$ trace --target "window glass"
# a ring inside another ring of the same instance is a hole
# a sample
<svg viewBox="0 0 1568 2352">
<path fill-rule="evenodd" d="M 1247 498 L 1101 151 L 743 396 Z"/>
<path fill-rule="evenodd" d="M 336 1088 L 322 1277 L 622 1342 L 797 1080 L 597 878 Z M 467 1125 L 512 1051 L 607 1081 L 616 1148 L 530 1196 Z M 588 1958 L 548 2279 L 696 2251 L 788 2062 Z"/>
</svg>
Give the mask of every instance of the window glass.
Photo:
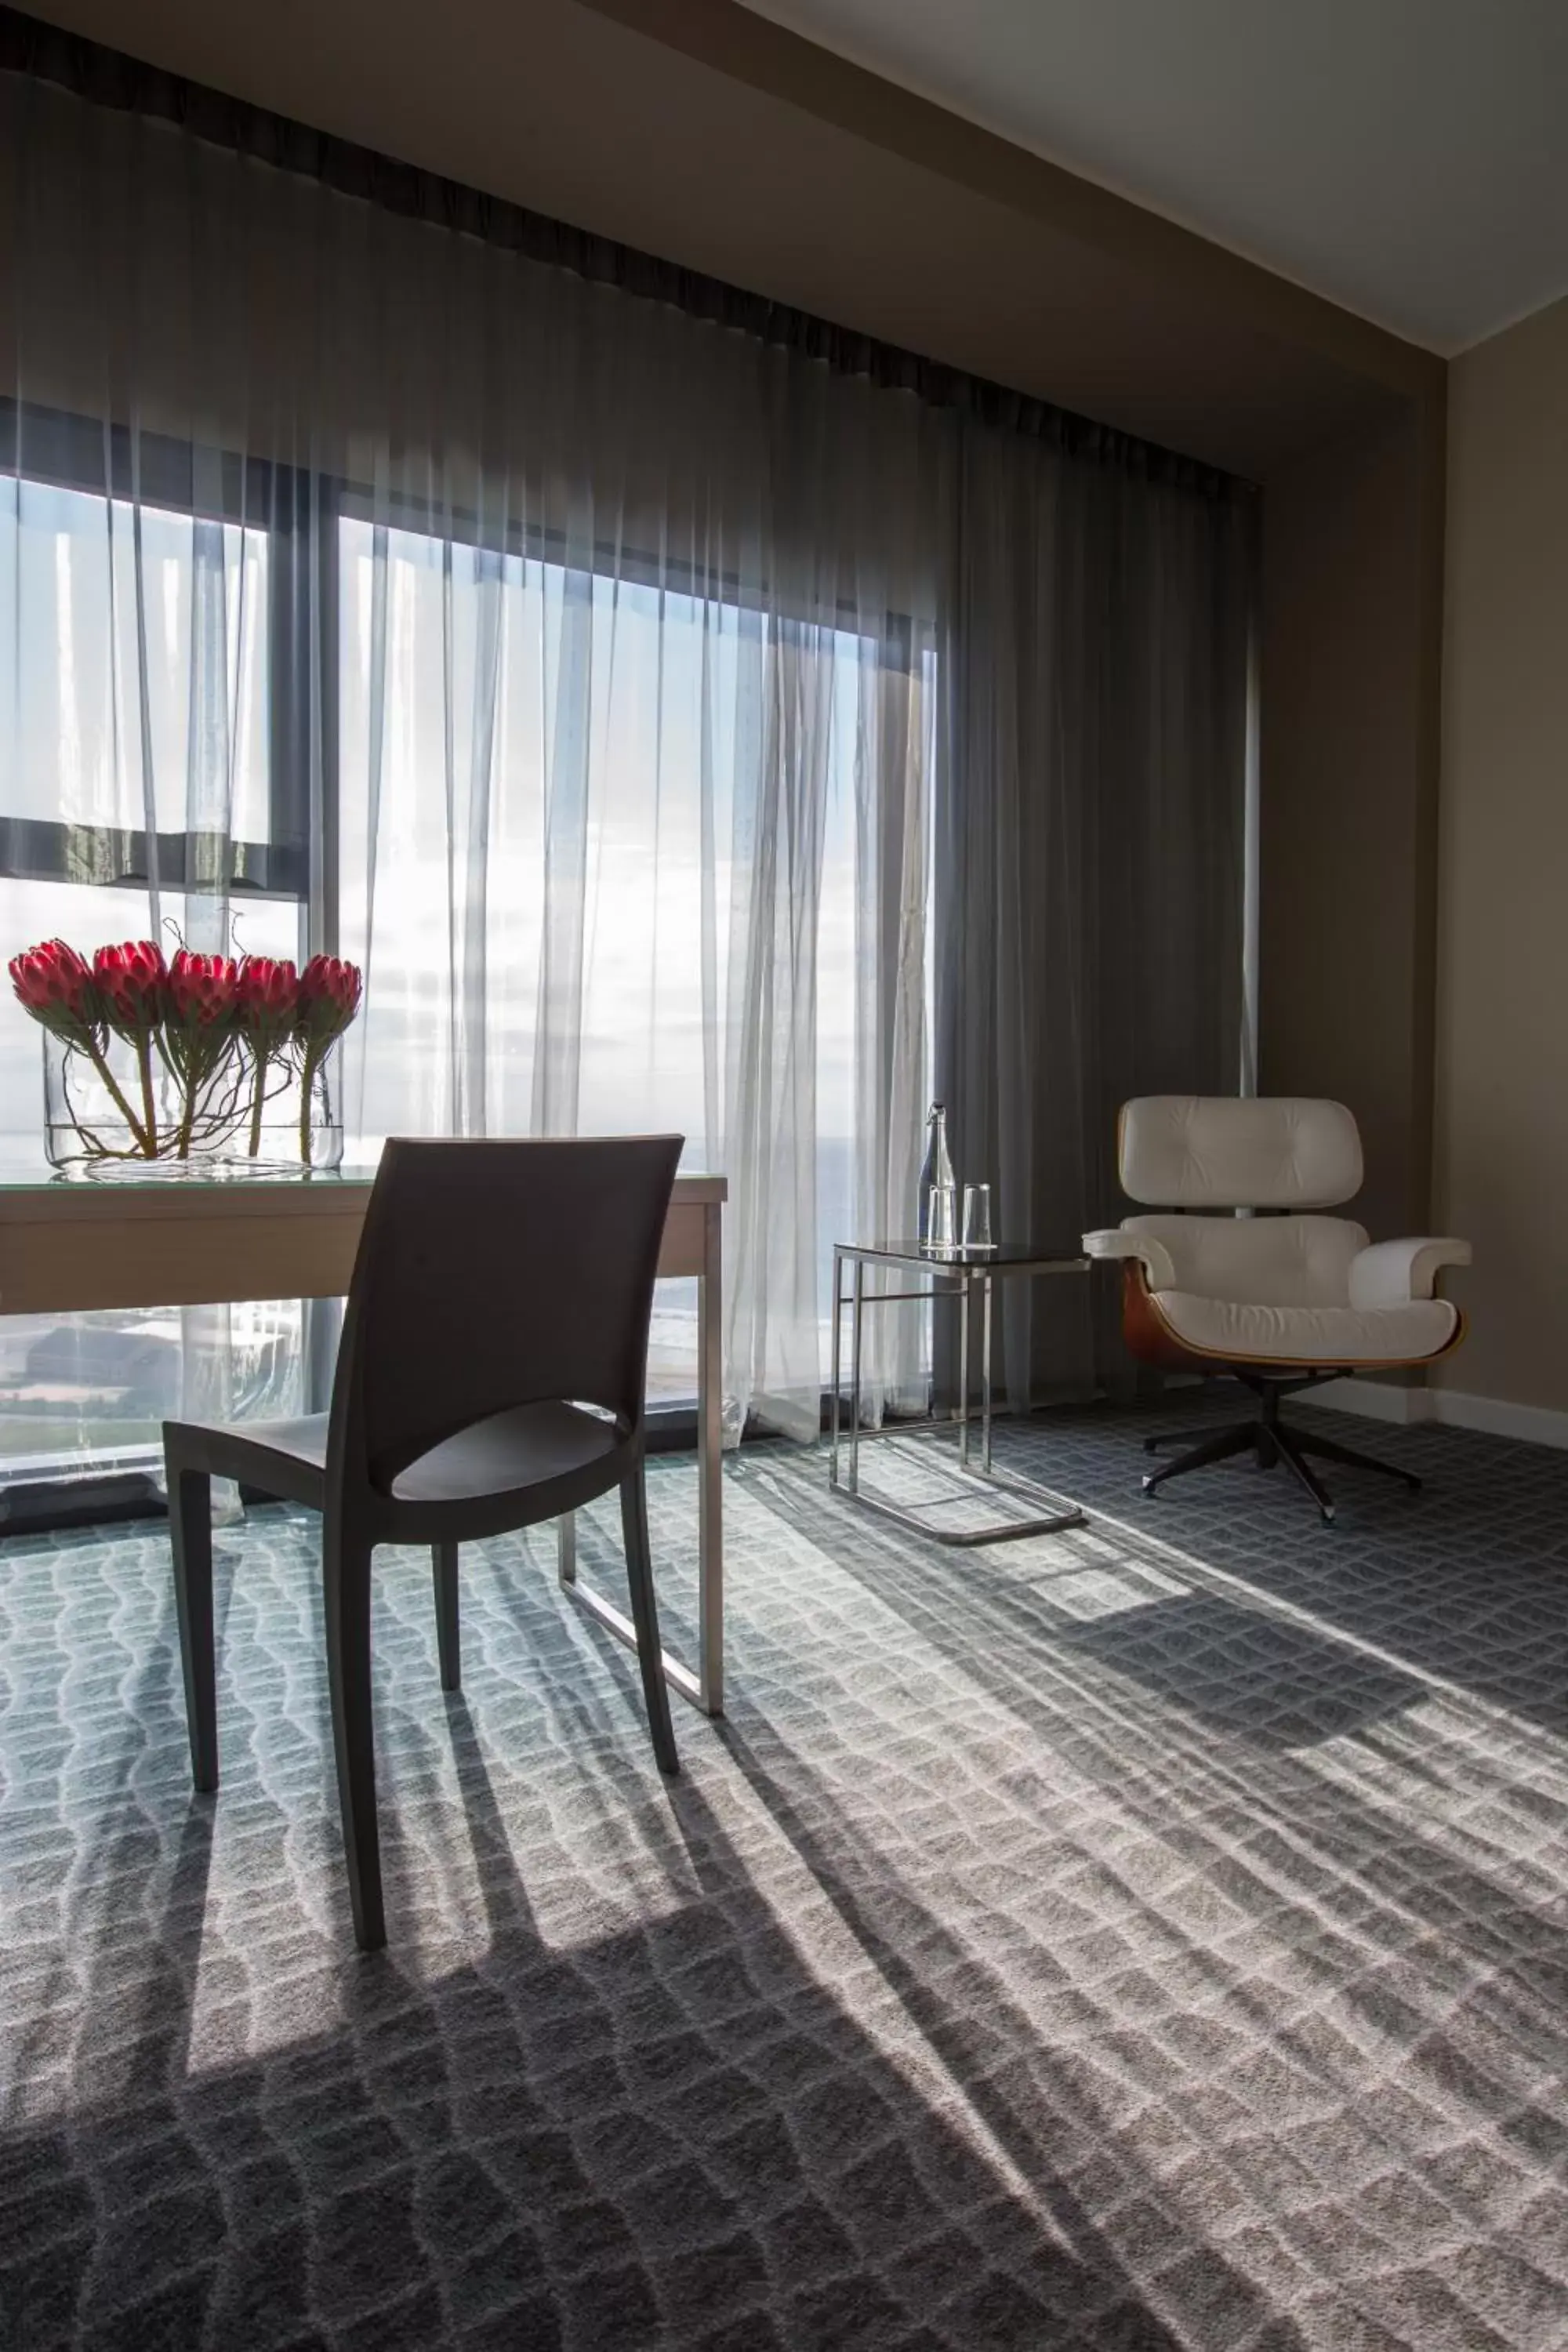
<svg viewBox="0 0 1568 2352">
<path fill-rule="evenodd" d="M 0 475 L 0 815 L 84 826 L 139 829 L 147 822 L 146 777 L 153 778 L 158 828 L 165 832 L 206 831 L 262 844 L 269 838 L 267 724 L 268 540 L 263 530 L 142 507 L 139 520 L 129 502 Z"/>
</svg>

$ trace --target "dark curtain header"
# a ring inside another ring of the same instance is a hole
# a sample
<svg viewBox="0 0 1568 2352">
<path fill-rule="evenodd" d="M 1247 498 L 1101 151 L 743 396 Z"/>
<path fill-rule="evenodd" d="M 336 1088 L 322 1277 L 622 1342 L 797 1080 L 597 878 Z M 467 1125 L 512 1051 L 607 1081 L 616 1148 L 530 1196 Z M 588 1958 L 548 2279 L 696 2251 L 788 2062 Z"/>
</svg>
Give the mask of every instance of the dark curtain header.
<svg viewBox="0 0 1568 2352">
<path fill-rule="evenodd" d="M 718 325 L 883 389 L 908 391 L 925 403 L 1131 477 L 1224 499 L 1251 487 L 1226 472 L 1038 399 L 569 225 L 173 74 L 0 5 L 0 69 L 49 81 L 94 105 L 168 121 L 216 147 L 308 179 L 407 219 L 422 221 Z"/>
</svg>

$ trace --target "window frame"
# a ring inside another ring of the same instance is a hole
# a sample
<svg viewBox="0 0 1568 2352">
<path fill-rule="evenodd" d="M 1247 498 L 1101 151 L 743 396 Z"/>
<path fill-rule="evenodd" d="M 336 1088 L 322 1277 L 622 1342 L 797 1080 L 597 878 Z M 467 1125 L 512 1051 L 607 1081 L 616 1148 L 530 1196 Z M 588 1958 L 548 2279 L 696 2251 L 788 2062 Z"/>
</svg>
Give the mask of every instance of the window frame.
<svg viewBox="0 0 1568 2352">
<path fill-rule="evenodd" d="M 327 476 L 6 398 L 0 401 L 0 475 L 88 496 L 264 531 L 268 543 L 268 839 L 221 841 L 220 887 L 236 899 L 276 899 L 305 908 L 310 944 L 330 948 L 335 940 L 335 772 L 336 747 L 329 727 L 336 709 L 335 650 L 314 641 L 335 625 L 336 488 Z M 0 879 L 185 891 L 212 887 L 214 835 L 0 815 Z M 322 726 L 315 734 L 310 723 L 312 685 L 322 692 Z M 325 821 L 312 828 L 313 808 Z"/>
</svg>

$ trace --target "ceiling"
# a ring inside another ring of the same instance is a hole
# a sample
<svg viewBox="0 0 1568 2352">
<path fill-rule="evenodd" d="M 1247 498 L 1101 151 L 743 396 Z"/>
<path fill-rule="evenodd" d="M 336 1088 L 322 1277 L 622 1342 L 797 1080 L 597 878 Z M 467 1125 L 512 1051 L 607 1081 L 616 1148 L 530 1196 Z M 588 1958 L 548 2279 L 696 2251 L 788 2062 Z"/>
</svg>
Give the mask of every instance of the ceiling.
<svg viewBox="0 0 1568 2352">
<path fill-rule="evenodd" d="M 763 14 L 1000 134 L 1162 213 L 1426 348 L 1451 354 L 1568 291 L 1568 6 L 1563 0 L 746 0 Z"/>
</svg>

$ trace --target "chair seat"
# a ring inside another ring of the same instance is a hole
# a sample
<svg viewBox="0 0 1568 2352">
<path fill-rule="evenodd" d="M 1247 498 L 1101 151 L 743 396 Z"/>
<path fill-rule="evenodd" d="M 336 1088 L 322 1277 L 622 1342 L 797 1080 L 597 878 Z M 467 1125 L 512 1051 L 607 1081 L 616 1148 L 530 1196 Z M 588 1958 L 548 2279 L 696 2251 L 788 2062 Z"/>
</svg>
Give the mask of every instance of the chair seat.
<svg viewBox="0 0 1568 2352">
<path fill-rule="evenodd" d="M 1244 1304 L 1177 1290 L 1152 1292 L 1151 1300 L 1162 1322 L 1184 1349 L 1202 1358 L 1261 1365 L 1405 1365 L 1426 1360 L 1448 1348 L 1458 1326 L 1458 1310 L 1446 1299 L 1419 1300 L 1389 1307 L 1358 1310 L 1348 1306 L 1275 1307 Z"/>
<path fill-rule="evenodd" d="M 390 1491 L 394 1503 L 428 1506 L 516 1496 L 571 1477 L 614 1454 L 625 1440 L 614 1423 L 577 1405 L 542 1401 L 490 1416 L 429 1449 L 394 1478 Z M 195 1442 L 180 1451 L 196 1452 L 215 1472 L 237 1477 L 292 1498 L 316 1503 L 325 1471 L 330 1416 L 324 1415 L 173 1430 Z"/>
<path fill-rule="evenodd" d="M 395 1502 L 428 1505 L 502 1496 L 572 1476 L 616 1452 L 625 1439 L 614 1423 L 570 1403 L 547 1402 L 514 1408 L 489 1417 L 437 1444 L 404 1469 L 392 1482 L 391 1494 Z"/>
</svg>

